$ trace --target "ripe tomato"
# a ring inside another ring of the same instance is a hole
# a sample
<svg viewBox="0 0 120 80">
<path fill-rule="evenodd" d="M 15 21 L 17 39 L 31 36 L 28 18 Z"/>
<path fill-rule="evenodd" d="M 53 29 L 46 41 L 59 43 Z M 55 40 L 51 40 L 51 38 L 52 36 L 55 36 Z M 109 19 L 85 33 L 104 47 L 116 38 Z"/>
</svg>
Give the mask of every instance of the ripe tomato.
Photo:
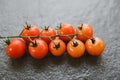
<svg viewBox="0 0 120 80">
<path fill-rule="evenodd" d="M 98 56 L 101 55 L 104 50 L 105 45 L 104 47 L 104 41 L 98 37 L 93 37 L 95 38 L 89 39 L 87 40 L 85 44 L 86 49 L 88 53 L 89 54 L 94 56 Z"/>
<path fill-rule="evenodd" d="M 62 56 L 60 55 L 64 54 L 65 50 L 66 50 L 66 46 L 64 42 L 63 41 L 59 39 L 54 39 L 56 40 L 51 41 L 49 45 L 49 49 L 52 54 L 52 55 L 57 56 Z"/>
<path fill-rule="evenodd" d="M 29 25 L 27 24 L 23 30 L 20 35 L 23 36 L 38 36 L 40 33 L 40 31 L 38 27 L 34 25 Z M 23 38 L 25 41 L 29 43 L 31 41 L 27 38 Z M 33 39 L 35 38 L 30 38 Z"/>
<path fill-rule="evenodd" d="M 74 39 L 70 41 L 69 41 L 67 45 L 67 51 L 70 56 L 74 58 L 78 58 L 82 56 L 84 54 L 85 50 L 85 46 L 83 42 L 79 40 L 75 39 Z"/>
<path fill-rule="evenodd" d="M 56 34 L 56 30 L 55 29 L 48 26 L 49 27 L 45 27 L 45 29 L 41 32 L 40 36 L 55 36 Z M 41 38 L 49 44 L 51 40 L 50 39 L 50 38 Z M 53 40 L 56 38 L 54 37 L 51 38 Z"/>
<path fill-rule="evenodd" d="M 93 37 L 93 29 L 91 25 L 89 24 L 84 24 L 86 23 L 79 25 L 76 30 L 77 35 L 78 33 L 77 39 L 84 41 L 84 42 L 88 39 Z"/>
<path fill-rule="evenodd" d="M 36 59 L 41 59 L 45 57 L 47 55 L 48 51 L 48 46 L 46 42 L 44 40 L 40 39 L 34 39 L 33 42 L 30 43 L 28 47 L 29 52 L 32 57 Z"/>
<path fill-rule="evenodd" d="M 6 46 L 6 52 L 9 57 L 15 59 L 19 58 L 23 56 L 26 50 L 26 45 L 24 41 L 25 40 L 23 40 L 19 38 L 13 38 L 15 39 L 11 39 L 9 42 L 9 40 L 5 43 L 9 44 Z"/>
<path fill-rule="evenodd" d="M 60 39 L 64 41 L 68 41 L 72 39 L 74 36 L 61 36 L 63 35 L 74 34 L 75 33 L 74 28 L 71 24 L 63 23 L 64 24 L 60 24 L 60 26 L 58 32 L 60 35 Z"/>
</svg>

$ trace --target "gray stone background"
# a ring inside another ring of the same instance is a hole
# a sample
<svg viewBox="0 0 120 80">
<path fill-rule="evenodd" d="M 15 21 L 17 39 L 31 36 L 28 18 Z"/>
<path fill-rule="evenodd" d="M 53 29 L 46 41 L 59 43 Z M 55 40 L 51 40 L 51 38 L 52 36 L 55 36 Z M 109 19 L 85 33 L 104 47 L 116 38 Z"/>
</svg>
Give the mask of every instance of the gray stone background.
<svg viewBox="0 0 120 80">
<path fill-rule="evenodd" d="M 50 26 L 55 27 L 61 23 L 65 23 L 64 22 L 72 24 L 75 27 L 81 23 L 89 23 L 93 26 L 94 30 L 94 35 L 103 38 L 105 42 L 105 50 L 101 56 L 99 57 L 94 57 L 87 55 L 82 57 L 78 59 L 74 59 L 70 57 L 66 54 L 60 57 L 55 57 L 49 54 L 47 57 L 41 60 L 36 60 L 30 57 L 30 55 L 26 52 L 22 59 L 17 60 L 13 60 L 8 57 L 5 52 L 5 42 L 4 44 L 2 40 L 0 40 L 0 80 L 120 80 L 120 29 L 119 31 L 120 25 L 120 0 L 0 0 L 0 35 L 5 36 L 14 35 L 18 35 L 22 29 L 26 21 L 28 21 L 28 23 L 32 23 L 36 25 L 40 28 L 42 26 Z"/>
</svg>

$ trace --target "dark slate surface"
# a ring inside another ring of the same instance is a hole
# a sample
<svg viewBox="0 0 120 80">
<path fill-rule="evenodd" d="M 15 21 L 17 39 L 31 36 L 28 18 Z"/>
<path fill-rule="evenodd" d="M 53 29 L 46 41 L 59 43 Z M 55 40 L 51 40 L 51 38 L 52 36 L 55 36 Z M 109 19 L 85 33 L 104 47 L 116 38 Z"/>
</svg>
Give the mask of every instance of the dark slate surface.
<svg viewBox="0 0 120 80">
<path fill-rule="evenodd" d="M 0 42 L 0 80 L 120 80 L 120 29 L 119 31 L 120 25 L 120 0 L 0 0 L 0 34 L 4 36 L 11 35 L 18 35 L 22 29 L 25 22 L 26 21 L 27 21 L 36 25 L 40 27 L 45 25 L 55 27 L 60 23 L 63 22 L 69 23 L 75 26 L 75 27 L 81 23 L 89 23 L 93 26 L 94 30 L 94 35 L 100 37 L 104 39 L 106 45 L 105 50 L 101 56 L 100 57 L 84 56 L 78 59 L 73 59 L 67 55 L 65 54 L 66 55 L 60 57 L 56 57 L 49 55 L 45 58 L 41 60 L 36 60 L 32 58 L 26 53 L 24 57 L 21 59 L 17 60 L 13 60 L 8 57 L 5 52 L 5 45 L 1 39 Z"/>
</svg>

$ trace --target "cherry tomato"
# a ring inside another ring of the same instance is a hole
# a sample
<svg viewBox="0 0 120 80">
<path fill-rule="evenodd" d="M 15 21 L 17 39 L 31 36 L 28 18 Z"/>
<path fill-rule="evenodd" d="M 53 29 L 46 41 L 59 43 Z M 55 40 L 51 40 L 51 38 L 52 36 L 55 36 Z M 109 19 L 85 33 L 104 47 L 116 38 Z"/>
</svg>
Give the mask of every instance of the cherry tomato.
<svg viewBox="0 0 120 80">
<path fill-rule="evenodd" d="M 75 39 L 74 39 L 70 41 L 69 41 L 67 45 L 67 51 L 70 56 L 74 58 L 78 58 L 82 56 L 84 54 L 85 50 L 85 46 L 83 42 L 79 40 Z"/>
<path fill-rule="evenodd" d="M 85 44 L 86 49 L 88 53 L 89 54 L 94 56 L 98 56 L 101 55 L 104 50 L 104 46 L 105 48 L 104 43 L 104 42 L 101 38 L 97 37 L 93 37 L 95 38 L 89 39 L 87 40 Z"/>
<path fill-rule="evenodd" d="M 63 23 L 64 24 L 60 24 L 60 26 L 58 32 L 60 35 L 60 39 L 67 42 L 67 41 L 71 40 L 74 36 L 64 36 L 62 35 L 74 34 L 75 33 L 74 28 L 71 24 Z"/>
<path fill-rule="evenodd" d="M 39 36 L 40 32 L 39 28 L 37 26 L 33 25 L 28 25 L 28 23 L 26 27 L 25 25 L 25 27 L 21 33 L 20 35 L 23 36 Z M 23 38 L 25 41 L 29 43 L 31 41 L 27 38 Z M 33 39 L 35 38 L 30 38 Z"/>
<path fill-rule="evenodd" d="M 52 55 L 57 56 L 62 56 L 60 55 L 64 54 L 65 50 L 66 50 L 66 46 L 64 42 L 63 41 L 59 39 L 54 39 L 56 40 L 51 41 L 49 45 L 49 49 L 52 54 Z"/>
<path fill-rule="evenodd" d="M 47 55 L 48 51 L 48 46 L 46 42 L 44 40 L 40 39 L 34 39 L 33 42 L 30 43 L 28 47 L 29 52 L 32 57 L 36 59 L 41 59 L 45 57 Z"/>
<path fill-rule="evenodd" d="M 41 32 L 40 36 L 55 36 L 56 34 L 56 30 L 55 29 L 48 26 L 49 27 L 45 27 L 45 29 Z M 48 38 L 41 38 L 49 44 L 51 40 L 52 39 L 53 41 L 55 38 L 56 37 L 52 37 L 51 39 Z"/>
<path fill-rule="evenodd" d="M 84 42 L 88 39 L 93 37 L 93 29 L 91 25 L 89 24 L 84 24 L 86 23 L 79 25 L 76 30 L 77 35 L 78 33 L 77 39 L 84 41 Z"/>
<path fill-rule="evenodd" d="M 19 58 L 23 56 L 26 50 L 26 45 L 23 39 L 17 38 L 13 38 L 15 39 L 8 40 L 5 42 L 9 45 L 6 46 L 6 52 L 9 57 L 15 59 Z"/>
</svg>

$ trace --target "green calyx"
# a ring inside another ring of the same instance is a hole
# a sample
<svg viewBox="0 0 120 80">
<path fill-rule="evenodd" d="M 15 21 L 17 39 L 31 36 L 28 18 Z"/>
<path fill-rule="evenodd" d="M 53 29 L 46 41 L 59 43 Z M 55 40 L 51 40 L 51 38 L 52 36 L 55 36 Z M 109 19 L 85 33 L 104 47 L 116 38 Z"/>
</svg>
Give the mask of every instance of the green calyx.
<svg viewBox="0 0 120 80">
<path fill-rule="evenodd" d="M 25 29 L 29 30 L 31 27 L 31 25 L 26 22 L 26 24 Z"/>
<path fill-rule="evenodd" d="M 79 27 L 78 25 L 78 29 L 81 30 L 82 30 L 82 28 L 83 24 L 82 23 Z"/>
<path fill-rule="evenodd" d="M 62 27 L 62 23 L 59 24 L 61 25 L 57 26 L 57 30 L 60 30 Z"/>
<path fill-rule="evenodd" d="M 94 44 L 95 42 L 95 38 L 91 38 L 92 43 Z"/>
<path fill-rule="evenodd" d="M 10 40 L 8 39 L 4 41 L 8 46 L 10 44 Z"/>
<path fill-rule="evenodd" d="M 76 41 L 72 41 L 73 43 L 72 42 L 73 47 L 77 47 L 78 46 L 78 42 Z"/>
<path fill-rule="evenodd" d="M 45 25 L 44 30 L 48 31 L 48 30 L 50 26 L 46 27 Z"/>
<path fill-rule="evenodd" d="M 62 27 L 62 23 L 60 23 L 59 29 L 63 28 Z"/>
<path fill-rule="evenodd" d="M 58 44 L 54 43 L 55 46 L 52 48 L 55 48 L 57 50 L 59 47 L 60 49 L 60 41 Z"/>
<path fill-rule="evenodd" d="M 36 47 L 37 45 L 36 39 L 35 42 L 32 42 L 32 47 Z"/>
</svg>

